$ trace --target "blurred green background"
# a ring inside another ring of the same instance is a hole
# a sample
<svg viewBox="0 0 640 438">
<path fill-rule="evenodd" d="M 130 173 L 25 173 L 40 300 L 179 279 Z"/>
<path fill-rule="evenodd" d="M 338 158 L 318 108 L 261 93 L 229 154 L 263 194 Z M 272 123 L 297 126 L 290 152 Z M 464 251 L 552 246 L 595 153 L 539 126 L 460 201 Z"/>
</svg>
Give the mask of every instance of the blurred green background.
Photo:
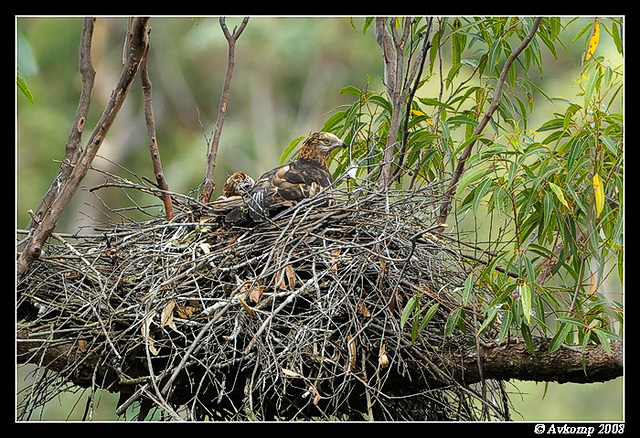
<svg viewBox="0 0 640 438">
<path fill-rule="evenodd" d="M 277 164 L 281 153 L 290 140 L 318 130 L 338 106 L 351 104 L 354 96 L 338 94 L 346 85 L 383 91 L 381 54 L 372 29 L 362 34 L 363 17 L 350 20 L 340 17 L 252 17 L 237 44 L 234 74 L 216 167 L 217 195 L 227 175 L 239 169 L 256 176 Z M 151 47 L 149 64 L 158 143 L 170 191 L 193 194 L 204 176 L 207 145 L 215 122 L 227 60 L 227 43 L 215 17 L 154 17 L 151 21 Z M 18 93 L 16 101 L 16 228 L 23 228 L 28 221 L 27 208 L 35 209 L 59 169 L 56 161 L 64 158 L 64 146 L 75 115 L 81 84 L 78 68 L 78 47 L 83 18 L 21 17 L 16 18 L 16 61 L 34 97 L 33 105 Z M 622 378 L 609 382 L 591 385 L 518 383 L 510 388 L 514 410 L 513 420 L 622 420 L 624 414 Z M 132 178 L 112 163 L 125 167 L 136 175 L 153 177 L 142 104 L 140 81 L 136 79 L 127 99 L 100 150 L 94 166 Z M 92 51 L 96 80 L 89 118 L 85 130 L 91 130 L 101 114 L 120 73 L 127 17 L 98 18 L 95 28 Z M 550 96 L 574 98 L 584 53 L 584 37 L 572 44 L 571 39 L 593 18 L 585 17 L 573 22 L 563 37 L 568 53 L 561 50 L 557 61 L 544 49 L 544 70 L 539 84 Z M 105 219 L 103 202 L 112 207 L 131 205 L 118 189 L 92 194 L 81 189 L 69 207 L 57 230 L 72 232 Z M 87 394 L 75 393 L 50 402 L 39 420 L 80 419 Z M 116 397 L 104 392 L 96 401 L 98 408 L 93 420 L 112 420 Z M 536 128 L 536 117 L 546 121 L 554 105 L 535 95 L 536 106 L 528 127 Z M 609 37 L 602 34 L 598 52 L 618 56 Z M 104 181 L 102 175 L 91 171 L 82 183 L 86 189 Z M 27 368 L 18 370 L 16 382 L 18 391 L 29 378 Z M 230 29 L 242 22 L 240 16 L 226 19 Z M 149 197 L 140 203 L 158 203 Z M 419 92 L 429 93 L 427 86 Z"/>
</svg>

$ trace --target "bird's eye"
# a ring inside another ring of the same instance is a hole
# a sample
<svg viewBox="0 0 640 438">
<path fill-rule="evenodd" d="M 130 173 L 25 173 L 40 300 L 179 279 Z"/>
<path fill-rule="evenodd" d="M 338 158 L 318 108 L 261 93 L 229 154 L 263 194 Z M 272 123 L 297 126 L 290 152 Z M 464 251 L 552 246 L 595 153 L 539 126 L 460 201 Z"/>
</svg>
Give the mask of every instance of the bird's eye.
<svg viewBox="0 0 640 438">
<path fill-rule="evenodd" d="M 325 144 L 329 144 L 329 140 L 328 139 L 324 139 L 321 141 Z"/>
</svg>

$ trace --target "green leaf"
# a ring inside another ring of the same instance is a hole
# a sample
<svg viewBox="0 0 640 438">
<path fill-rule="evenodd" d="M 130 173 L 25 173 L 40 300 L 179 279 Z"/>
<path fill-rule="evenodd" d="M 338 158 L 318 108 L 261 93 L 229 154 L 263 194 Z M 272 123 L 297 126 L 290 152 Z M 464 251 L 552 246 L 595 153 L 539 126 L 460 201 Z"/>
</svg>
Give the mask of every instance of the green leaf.
<svg viewBox="0 0 640 438">
<path fill-rule="evenodd" d="M 341 89 L 340 88 L 339 94 L 352 94 L 356 96 L 360 97 L 362 94 L 361 90 L 356 87 L 352 86 L 348 86 Z"/>
<path fill-rule="evenodd" d="M 451 335 L 458 324 L 462 315 L 462 308 L 458 307 L 459 308 L 454 309 L 449 316 L 445 325 L 445 329 L 444 334 L 446 338 Z"/>
<path fill-rule="evenodd" d="M 490 174 L 492 171 L 482 166 L 470 166 L 468 172 L 465 172 L 462 177 L 459 181 L 456 190 L 456 194 L 459 196 L 468 185 Z"/>
<path fill-rule="evenodd" d="M 605 350 L 607 354 L 611 354 L 611 348 L 609 340 L 609 337 L 606 331 L 601 329 L 596 328 L 592 330 L 596 335 L 600 343 Z"/>
<path fill-rule="evenodd" d="M 512 312 L 510 310 L 503 313 L 502 317 L 502 321 L 499 334 L 498 343 L 502 343 L 506 338 L 509 333 L 512 324 L 513 318 Z"/>
<path fill-rule="evenodd" d="M 463 115 L 457 115 L 450 117 L 447 119 L 447 123 L 450 125 L 464 124 L 469 125 L 474 127 L 478 125 L 478 121 L 470 118 Z"/>
<path fill-rule="evenodd" d="M 558 317 L 557 320 L 559 322 L 577 327 L 584 327 L 584 323 L 581 319 L 570 317 Z"/>
<path fill-rule="evenodd" d="M 572 119 L 575 113 L 582 108 L 578 105 L 576 104 L 572 104 L 571 103 L 565 112 L 563 120 L 563 129 L 567 129 L 572 122 L 573 121 Z"/>
<path fill-rule="evenodd" d="M 292 139 L 281 155 L 280 160 L 280 164 L 282 165 L 295 148 L 296 148 L 300 141 L 301 141 L 306 137 L 303 136 Z"/>
<path fill-rule="evenodd" d="M 557 351 L 565 340 L 572 326 L 566 323 L 561 323 L 556 332 L 550 343 L 549 350 L 551 352 Z M 557 319 L 560 320 L 560 318 Z"/>
<path fill-rule="evenodd" d="M 472 207 L 472 211 L 477 214 L 478 209 L 483 198 L 486 194 L 492 182 L 491 178 L 487 178 L 476 188 Z"/>
<path fill-rule="evenodd" d="M 522 304 L 523 313 L 526 323 L 530 325 L 531 313 L 531 287 L 526 283 L 520 284 L 520 296 Z"/>
<path fill-rule="evenodd" d="M 17 77 L 17 87 L 32 105 L 34 104 L 34 101 L 32 93 L 31 93 L 25 80 L 18 74 Z"/>
<path fill-rule="evenodd" d="M 469 274 L 465 281 L 463 292 L 463 305 L 467 305 L 471 297 L 473 289 L 474 278 L 473 274 Z"/>
<path fill-rule="evenodd" d="M 529 282 L 533 283 L 534 282 L 536 277 L 535 272 L 533 265 L 530 259 L 525 255 L 527 254 L 523 254 L 522 257 L 526 271 L 526 278 Z"/>
<path fill-rule="evenodd" d="M 585 107 L 588 107 L 592 96 L 594 92 L 598 87 L 602 77 L 602 73 L 600 68 L 595 68 L 591 74 L 588 79 L 586 87 L 585 86 L 584 97 Z"/>
<path fill-rule="evenodd" d="M 585 143 L 584 139 L 574 137 L 570 140 L 571 146 L 567 159 L 567 167 L 569 171 L 573 170 L 574 163 L 577 163 L 580 167 L 580 157 L 582 157 Z"/>
<path fill-rule="evenodd" d="M 556 118 L 557 119 L 553 119 L 546 122 L 535 131 L 540 132 L 552 130 L 557 130 L 562 128 L 564 123 L 564 119 Z"/>
<path fill-rule="evenodd" d="M 419 303 L 419 298 L 416 294 L 409 299 L 402 312 L 400 322 L 401 329 L 408 320 Z"/>
<path fill-rule="evenodd" d="M 501 304 L 497 304 L 490 307 L 489 311 L 478 330 L 478 335 L 483 334 L 488 328 L 492 326 L 499 311 L 502 306 Z"/>
<path fill-rule="evenodd" d="M 612 36 L 618 53 L 622 53 L 622 45 L 620 32 L 618 28 L 617 24 L 615 20 L 613 20 L 612 27 Z"/>
<path fill-rule="evenodd" d="M 561 188 L 555 184 L 551 182 L 548 182 L 549 186 L 552 190 L 556 196 L 559 201 L 565 206 L 568 208 L 570 207 L 565 199 Z"/>
<path fill-rule="evenodd" d="M 497 38 L 491 45 L 488 52 L 488 57 L 487 66 L 489 70 L 488 73 L 493 74 L 498 64 L 500 57 L 502 46 L 503 40 Z"/>
<path fill-rule="evenodd" d="M 418 333 L 421 333 L 433 317 L 438 309 L 439 307 L 439 303 L 435 303 L 430 307 L 425 315 L 421 321 L 419 326 L 418 329 Z"/>
<path fill-rule="evenodd" d="M 543 243 L 547 233 L 545 232 L 548 230 L 552 215 L 554 214 L 554 203 L 552 199 L 553 195 L 547 192 L 544 196 L 543 200 L 542 219 L 539 223 L 538 230 L 538 239 L 539 243 Z"/>
<path fill-rule="evenodd" d="M 419 98 L 419 101 L 425 105 L 442 107 L 454 111 L 454 108 L 451 106 L 436 99 L 432 98 Z"/>
<path fill-rule="evenodd" d="M 523 321 L 521 325 L 521 332 L 524 342 L 531 354 L 535 356 L 535 349 L 532 336 L 530 331 L 528 325 Z"/>
<path fill-rule="evenodd" d="M 339 111 L 334 114 L 328 118 L 324 125 L 321 131 L 330 132 L 344 120 L 346 112 L 344 111 Z"/>
<path fill-rule="evenodd" d="M 377 105 L 382 107 L 384 110 L 390 114 L 392 113 L 392 106 L 390 102 L 382 97 L 377 95 L 373 95 L 368 98 L 368 101 L 377 104 Z"/>
</svg>

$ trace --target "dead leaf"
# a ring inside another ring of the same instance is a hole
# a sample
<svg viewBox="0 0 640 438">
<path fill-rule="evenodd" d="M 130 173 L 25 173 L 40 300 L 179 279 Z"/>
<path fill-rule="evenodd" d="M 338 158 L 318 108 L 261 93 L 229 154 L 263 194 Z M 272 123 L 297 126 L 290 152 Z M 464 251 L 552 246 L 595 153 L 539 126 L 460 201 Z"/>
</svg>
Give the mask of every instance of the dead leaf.
<svg viewBox="0 0 640 438">
<path fill-rule="evenodd" d="M 264 288 L 260 286 L 256 286 L 258 287 L 253 288 L 250 293 L 249 295 L 249 299 L 255 303 L 257 303 L 258 302 L 260 297 L 264 291 Z"/>
<path fill-rule="evenodd" d="M 86 353 L 88 349 L 87 341 L 82 339 L 78 339 L 77 344 L 79 349 L 82 353 Z"/>
<path fill-rule="evenodd" d="M 389 365 L 389 359 L 387 354 L 386 353 L 386 343 L 383 343 L 383 344 L 380 350 L 379 362 L 381 367 L 386 369 Z"/>
<path fill-rule="evenodd" d="M 168 326 L 175 330 L 176 328 L 173 319 L 173 313 L 175 306 L 175 300 L 170 300 L 165 306 L 162 310 L 161 314 L 161 318 L 160 327 L 162 328 Z"/>
<path fill-rule="evenodd" d="M 238 297 L 238 301 L 241 303 L 245 310 L 248 314 L 251 319 L 252 319 L 255 317 L 255 313 L 253 309 L 239 296 Z"/>
<path fill-rule="evenodd" d="M 190 305 L 182 305 L 176 304 L 175 308 L 175 312 L 178 317 L 183 319 L 187 319 L 191 318 L 198 308 Z"/>
<path fill-rule="evenodd" d="M 150 334 L 150 326 L 152 322 L 153 317 L 155 316 L 155 312 L 153 312 L 144 320 L 141 326 L 141 332 L 142 336 L 149 348 L 149 350 L 154 356 L 158 356 L 159 351 L 154 345 L 154 341 Z"/>
<path fill-rule="evenodd" d="M 302 378 L 304 377 L 300 374 L 296 372 L 285 368 L 281 368 L 282 373 L 286 376 L 289 377 Z"/>
<path fill-rule="evenodd" d="M 287 280 L 289 288 L 292 292 L 295 289 L 296 277 L 294 269 L 291 265 L 287 265 L 285 268 L 285 273 Z"/>
<path fill-rule="evenodd" d="M 341 249 L 337 248 L 339 249 L 335 249 L 331 250 L 331 260 L 332 264 L 331 267 L 333 271 L 337 274 L 337 264 L 338 258 L 341 252 Z"/>
<path fill-rule="evenodd" d="M 597 17 L 594 22 L 594 28 L 591 36 L 589 41 L 588 48 L 587 52 L 585 56 L 585 62 L 592 56 L 596 49 L 598 45 L 599 39 L 599 20 Z"/>
<path fill-rule="evenodd" d="M 361 312 L 365 317 L 370 317 L 371 315 L 370 311 L 367 308 L 364 303 L 360 300 L 358 304 Z"/>
<path fill-rule="evenodd" d="M 356 368 L 356 352 L 357 354 L 355 342 L 351 335 L 352 334 L 349 334 L 347 339 L 347 343 L 348 349 L 350 353 L 350 361 L 348 365 L 349 366 L 349 370 L 352 371 Z"/>
<path fill-rule="evenodd" d="M 313 395 L 313 399 L 314 405 L 317 405 L 321 398 L 319 393 L 317 389 L 314 385 L 310 384 L 309 392 Z"/>
</svg>

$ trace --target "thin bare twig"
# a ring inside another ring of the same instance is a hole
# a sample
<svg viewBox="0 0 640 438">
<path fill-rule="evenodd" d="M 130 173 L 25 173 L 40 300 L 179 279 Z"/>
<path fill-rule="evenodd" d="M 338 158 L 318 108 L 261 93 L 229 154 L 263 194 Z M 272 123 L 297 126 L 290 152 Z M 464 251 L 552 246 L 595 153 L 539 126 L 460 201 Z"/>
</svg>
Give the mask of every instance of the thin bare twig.
<svg viewBox="0 0 640 438">
<path fill-rule="evenodd" d="M 145 113 L 149 144 L 154 173 L 158 187 L 163 191 L 161 196 L 165 207 L 165 217 L 168 222 L 174 218 L 174 212 L 168 185 L 164 175 L 158 146 L 153 112 L 152 97 L 152 84 L 150 80 L 147 66 L 149 50 L 150 45 L 147 45 L 140 66 L 140 71 Z"/>
<path fill-rule="evenodd" d="M 226 25 L 225 18 L 221 17 L 219 22 L 228 43 L 228 60 L 226 73 L 222 91 L 217 119 L 207 157 L 207 164 L 202 193 L 200 197 L 201 202 L 208 203 L 215 188 L 215 184 L 213 176 L 216 164 L 216 160 L 222 128 L 226 117 L 228 96 L 235 63 L 235 46 L 238 39 L 248 23 L 249 17 L 245 17 L 239 27 L 230 32 Z"/>
</svg>

